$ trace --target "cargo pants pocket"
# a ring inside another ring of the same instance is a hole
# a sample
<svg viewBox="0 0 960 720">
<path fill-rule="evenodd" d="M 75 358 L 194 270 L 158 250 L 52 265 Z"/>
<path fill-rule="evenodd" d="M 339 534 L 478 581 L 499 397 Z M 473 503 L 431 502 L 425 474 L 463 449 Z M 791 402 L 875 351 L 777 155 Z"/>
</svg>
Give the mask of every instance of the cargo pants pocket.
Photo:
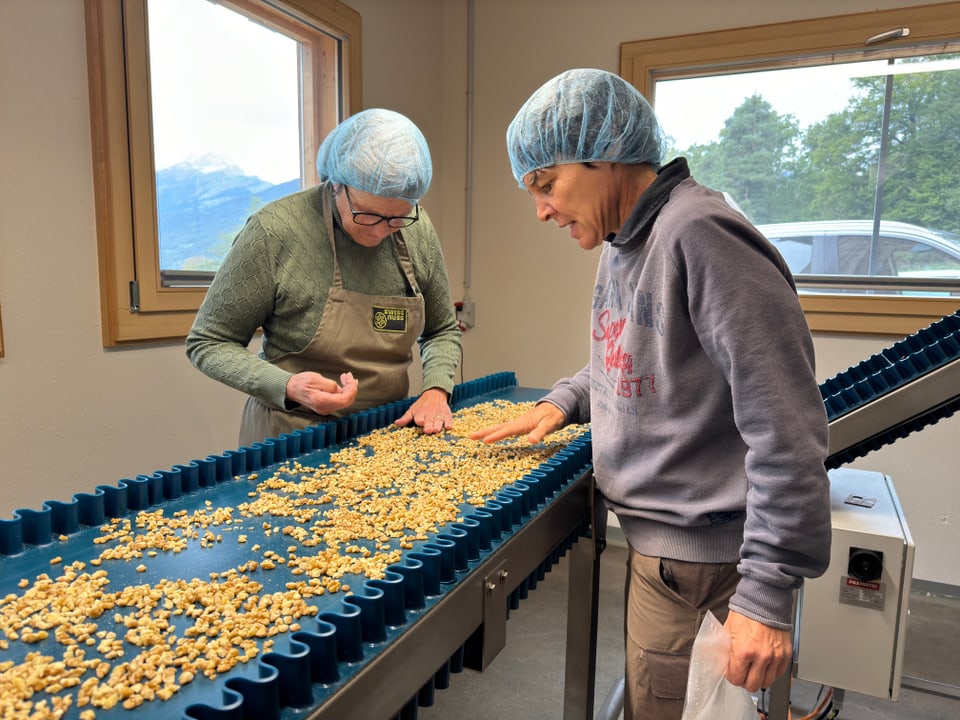
<svg viewBox="0 0 960 720">
<path fill-rule="evenodd" d="M 659 699 L 681 700 L 685 698 L 686 688 L 690 662 L 690 655 L 648 650 L 644 650 L 644 656 L 649 674 L 650 688 L 653 695 Z"/>
</svg>

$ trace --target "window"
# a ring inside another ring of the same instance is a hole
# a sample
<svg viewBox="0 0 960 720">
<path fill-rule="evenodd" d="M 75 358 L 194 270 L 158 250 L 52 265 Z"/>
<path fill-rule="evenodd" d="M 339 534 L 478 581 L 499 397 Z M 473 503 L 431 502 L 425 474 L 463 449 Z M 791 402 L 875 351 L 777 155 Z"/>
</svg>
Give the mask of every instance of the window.
<svg viewBox="0 0 960 720">
<path fill-rule="evenodd" d="M 148 4 L 152 139 L 156 186 L 156 201 L 161 287 L 208 285 L 234 238 L 250 214 L 270 200 L 302 189 L 298 64 L 301 42 L 228 8 L 205 0 L 152 0 Z"/>
<path fill-rule="evenodd" d="M 317 182 L 314 159 L 321 140 L 344 117 L 360 107 L 360 16 L 336 0 L 201 0 L 85 0 L 103 337 L 106 347 L 186 336 L 209 280 L 238 228 L 256 207 L 276 197 Z M 279 170 L 243 158 L 238 151 L 254 150 L 263 158 L 282 160 Z M 270 67 L 271 79 L 260 85 L 251 80 L 257 62 Z M 256 131 L 249 123 L 273 112 L 271 131 Z M 194 64 L 185 70 L 171 60 L 172 52 Z M 220 42 L 214 29 L 227 23 L 228 41 Z M 166 23 L 164 14 L 173 11 L 180 25 Z M 253 60 L 253 67 L 241 67 L 240 61 Z M 191 38 L 186 31 L 203 33 Z"/>
<path fill-rule="evenodd" d="M 776 246 L 803 288 L 819 292 L 836 291 L 838 285 L 846 292 L 899 294 L 941 296 L 947 294 L 960 295 L 960 237 L 949 233 L 936 233 L 925 228 L 905 223 L 882 221 L 876 231 L 871 221 L 811 221 L 807 222 L 758 224 L 758 229 Z"/>
<path fill-rule="evenodd" d="M 626 43 L 621 46 L 621 75 L 653 101 L 675 154 L 687 156 L 694 174 L 703 183 L 724 191 L 780 250 L 795 275 L 812 330 L 906 335 L 956 310 L 960 293 L 960 150 L 954 140 L 960 128 L 960 2 Z"/>
</svg>

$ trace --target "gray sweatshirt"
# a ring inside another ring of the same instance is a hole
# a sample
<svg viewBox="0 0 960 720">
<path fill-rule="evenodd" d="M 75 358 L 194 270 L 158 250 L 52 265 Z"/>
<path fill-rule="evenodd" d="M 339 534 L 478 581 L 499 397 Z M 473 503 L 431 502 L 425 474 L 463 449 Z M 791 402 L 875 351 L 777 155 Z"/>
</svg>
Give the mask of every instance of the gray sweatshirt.
<svg viewBox="0 0 960 720">
<path fill-rule="evenodd" d="M 634 550 L 644 555 L 707 563 L 737 562 L 742 579 L 729 605 L 740 613 L 772 627 L 789 628 L 792 620 L 792 591 L 807 577 L 817 577 L 828 567 L 831 536 L 829 484 L 824 465 L 827 452 L 827 420 L 815 375 L 813 344 L 789 270 L 780 255 L 752 225 L 717 193 L 696 183 L 682 158 L 666 166 L 640 198 L 620 233 L 608 237 L 600 259 L 593 299 L 590 364 L 574 377 L 559 381 L 545 399 L 563 410 L 568 422 L 591 422 L 594 468 L 598 485 Z"/>
</svg>

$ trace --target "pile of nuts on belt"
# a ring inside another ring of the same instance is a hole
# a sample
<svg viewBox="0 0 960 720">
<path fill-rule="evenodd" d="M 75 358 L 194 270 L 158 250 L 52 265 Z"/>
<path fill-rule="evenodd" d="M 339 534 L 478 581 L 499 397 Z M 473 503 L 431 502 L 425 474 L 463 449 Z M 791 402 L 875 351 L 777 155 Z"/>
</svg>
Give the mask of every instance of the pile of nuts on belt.
<svg viewBox="0 0 960 720">
<path fill-rule="evenodd" d="M 492 401 L 456 412 L 452 431 L 428 436 L 416 428 L 387 428 L 362 436 L 317 468 L 288 460 L 266 478 L 253 473 L 235 478 L 251 484 L 248 501 L 233 507 L 213 507 L 209 500 L 203 509 L 167 514 L 160 508 L 109 521 L 94 542 L 105 547 L 97 557 L 65 564 L 59 556 L 49 562 L 60 574 L 20 579 L 18 592 L 0 598 L 0 718 L 55 719 L 75 705 L 81 720 L 94 720 L 96 709 L 135 708 L 151 700 L 167 700 L 199 674 L 212 678 L 271 649 L 277 634 L 300 630 L 300 618 L 318 614 L 309 599 L 326 593 L 351 592 L 343 577 L 378 578 L 409 549 L 447 523 L 462 520 L 462 504 L 482 505 L 502 489 L 542 463 L 584 430 L 572 425 L 531 447 L 524 437 L 487 445 L 468 439 L 471 431 L 516 417 L 533 404 Z M 205 551 L 228 541 L 249 546 L 251 557 L 236 566 L 209 573 L 206 578 L 169 579 L 110 590 L 109 567 L 114 562 L 137 562 L 136 572 L 146 572 L 151 559 L 162 554 Z M 52 645 L 60 655 L 30 651 L 21 663 L 2 658 L 13 642 Z M 284 591 L 266 593 L 255 575 L 285 567 L 289 577 Z M 267 538 L 278 534 L 290 538 L 285 554 L 263 549 L 250 536 Z"/>
</svg>

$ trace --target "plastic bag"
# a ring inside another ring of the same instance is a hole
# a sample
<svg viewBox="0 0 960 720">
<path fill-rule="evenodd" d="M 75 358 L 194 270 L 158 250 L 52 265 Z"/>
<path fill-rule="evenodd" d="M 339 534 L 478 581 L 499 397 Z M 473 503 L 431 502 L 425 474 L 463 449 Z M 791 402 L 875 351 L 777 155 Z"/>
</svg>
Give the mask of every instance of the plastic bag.
<svg viewBox="0 0 960 720">
<path fill-rule="evenodd" d="M 681 720 L 757 720 L 758 716 L 755 701 L 746 689 L 732 685 L 724 676 L 727 667 L 730 651 L 730 635 L 709 610 L 702 623 L 693 645 L 684 709 Z"/>
</svg>

